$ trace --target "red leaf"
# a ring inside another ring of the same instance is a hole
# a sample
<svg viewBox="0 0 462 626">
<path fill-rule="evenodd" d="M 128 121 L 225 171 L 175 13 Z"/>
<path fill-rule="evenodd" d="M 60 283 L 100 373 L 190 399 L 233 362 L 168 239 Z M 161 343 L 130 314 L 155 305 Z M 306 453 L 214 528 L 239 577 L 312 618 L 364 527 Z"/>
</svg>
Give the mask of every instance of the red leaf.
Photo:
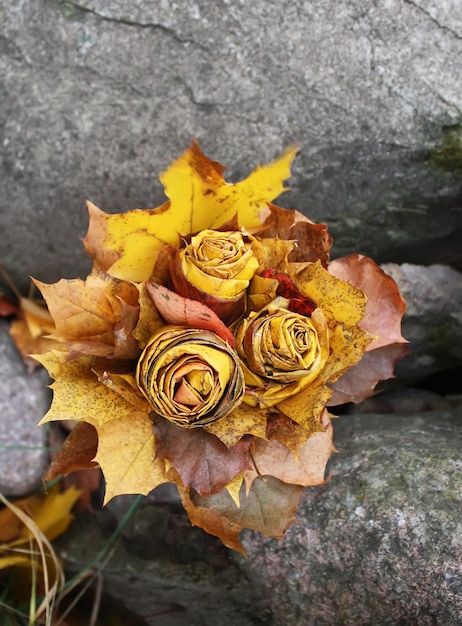
<svg viewBox="0 0 462 626">
<path fill-rule="evenodd" d="M 289 305 L 288 307 L 290 311 L 309 317 L 318 305 L 310 298 L 302 295 L 301 293 L 288 275 L 278 270 L 271 268 L 267 268 L 262 271 L 260 276 L 264 278 L 273 278 L 277 280 L 279 284 L 276 291 L 276 295 L 283 297 L 289 300 Z"/>
<path fill-rule="evenodd" d="M 357 254 L 353 254 L 330 262 L 328 270 L 331 274 L 361 289 L 367 295 L 366 313 L 359 326 L 377 338 L 369 344 L 364 355 L 359 363 L 351 368 L 337 381 L 332 386 L 334 393 L 328 404 L 333 406 L 349 402 L 359 402 L 374 394 L 374 388 L 378 382 L 392 377 L 395 364 L 408 351 L 404 344 L 408 341 L 401 335 L 401 321 L 406 309 L 406 303 L 392 277 L 387 274 L 370 258 Z"/>
<path fill-rule="evenodd" d="M 7 317 L 13 315 L 17 315 L 20 310 L 19 306 L 10 301 L 7 297 L 0 294 L 0 317 Z"/>
<path fill-rule="evenodd" d="M 235 346 L 234 336 L 229 329 L 223 322 L 211 309 L 201 302 L 180 296 L 172 291 L 161 285 L 156 283 L 146 283 L 146 287 L 150 296 L 159 312 L 167 323 L 177 325 L 191 327 L 210 331 L 214 332 L 231 346 Z"/>
<path fill-rule="evenodd" d="M 234 477 L 245 469 L 249 469 L 249 442 L 243 439 L 229 449 L 215 436 L 201 428 L 185 429 L 177 426 L 165 419 L 159 418 L 155 421 L 153 428 L 156 444 L 156 459 L 169 459 L 180 476 L 185 487 L 192 487 L 204 497 L 218 492 L 231 482 Z"/>
</svg>

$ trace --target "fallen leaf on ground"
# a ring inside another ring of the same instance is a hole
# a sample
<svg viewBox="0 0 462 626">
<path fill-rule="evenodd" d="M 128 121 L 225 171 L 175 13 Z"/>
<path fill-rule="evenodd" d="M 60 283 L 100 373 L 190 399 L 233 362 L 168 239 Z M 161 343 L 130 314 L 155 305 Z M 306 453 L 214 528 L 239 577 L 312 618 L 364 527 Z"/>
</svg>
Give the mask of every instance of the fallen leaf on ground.
<svg viewBox="0 0 462 626">
<path fill-rule="evenodd" d="M 33 536 L 30 530 L 16 510 L 18 510 L 27 516 L 45 536 L 48 540 L 52 541 L 66 530 L 73 518 L 71 511 L 80 494 L 78 490 L 72 487 L 61 493 L 58 484 L 46 494 L 35 494 L 14 502 L 14 506 L 9 506 L 2 495 L 1 500 L 6 506 L 0 512 L 0 569 L 7 567 L 11 564 L 10 560 L 12 556 L 16 559 L 16 564 L 26 565 L 31 563 L 31 557 L 28 553 L 29 543 Z"/>
</svg>

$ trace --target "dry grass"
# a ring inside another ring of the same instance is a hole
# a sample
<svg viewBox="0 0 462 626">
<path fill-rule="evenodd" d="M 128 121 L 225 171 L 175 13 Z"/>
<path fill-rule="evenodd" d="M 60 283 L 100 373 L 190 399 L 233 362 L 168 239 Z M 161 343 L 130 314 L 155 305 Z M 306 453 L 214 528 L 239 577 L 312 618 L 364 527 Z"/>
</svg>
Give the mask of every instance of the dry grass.
<svg viewBox="0 0 462 626">
<path fill-rule="evenodd" d="M 11 579 L 7 581 L 0 596 L 0 613 L 2 626 L 43 626 L 66 626 L 67 620 L 84 595 L 91 589 L 93 593 L 93 600 L 86 625 L 97 626 L 103 588 L 103 570 L 113 553 L 114 545 L 125 526 L 142 500 L 142 495 L 136 499 L 94 560 L 81 571 L 67 581 L 61 564 L 52 544 L 32 519 L 0 493 L 0 503 L 9 508 L 27 528 L 29 535 L 28 545 L 22 541 L 21 545 L 0 544 L 0 551 L 11 559 L 11 566 L 7 571 Z M 29 584 L 28 602 L 17 600 L 18 579 L 23 586 L 22 592 Z"/>
</svg>

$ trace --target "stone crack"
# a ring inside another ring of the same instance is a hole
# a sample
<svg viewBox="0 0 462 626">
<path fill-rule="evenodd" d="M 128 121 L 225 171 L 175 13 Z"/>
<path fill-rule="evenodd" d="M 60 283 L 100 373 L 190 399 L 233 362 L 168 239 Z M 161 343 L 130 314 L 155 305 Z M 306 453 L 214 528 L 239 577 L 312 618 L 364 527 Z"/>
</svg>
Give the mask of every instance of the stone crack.
<svg viewBox="0 0 462 626">
<path fill-rule="evenodd" d="M 125 17 L 112 17 L 101 13 L 89 7 L 80 4 L 71 0 L 58 0 L 60 4 L 81 12 L 84 13 L 90 14 L 101 20 L 123 26 L 139 28 L 139 29 L 156 30 L 163 32 L 177 42 L 181 44 L 190 44 L 206 52 L 210 52 L 208 48 L 191 38 L 181 36 L 174 30 L 162 24 L 153 22 L 138 22 Z"/>
<path fill-rule="evenodd" d="M 428 11 L 422 7 L 413 0 L 404 0 L 405 3 L 413 7 L 422 13 L 432 22 L 440 29 L 447 32 L 458 40 L 462 40 L 462 35 L 453 30 L 447 26 L 444 25 Z"/>
</svg>

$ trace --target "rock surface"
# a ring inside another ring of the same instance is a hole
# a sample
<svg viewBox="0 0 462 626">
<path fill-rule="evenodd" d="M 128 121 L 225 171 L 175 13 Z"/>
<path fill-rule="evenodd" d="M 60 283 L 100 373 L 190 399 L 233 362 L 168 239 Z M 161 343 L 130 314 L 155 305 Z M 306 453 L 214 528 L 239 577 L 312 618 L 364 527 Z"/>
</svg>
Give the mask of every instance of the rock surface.
<svg viewBox="0 0 462 626">
<path fill-rule="evenodd" d="M 442 265 L 420 266 L 406 263 L 399 266 L 395 264 L 386 264 L 382 268 L 395 279 L 407 304 L 407 308 L 402 327 L 404 336 L 410 341 L 408 355 L 396 366 L 396 374 L 401 380 L 414 381 L 436 373 L 462 367 L 462 274 L 450 267 Z"/>
<path fill-rule="evenodd" d="M 154 503 L 147 497 L 131 519 L 111 559 L 104 565 L 104 590 L 113 598 L 123 601 L 124 607 L 147 619 L 147 624 L 168 626 L 213 625 L 331 626 L 337 624 L 394 626 L 400 624 L 459 626 L 462 612 L 462 456 L 462 405 L 453 410 L 442 410 L 402 415 L 346 415 L 335 422 L 337 453 L 329 464 L 333 477 L 324 487 L 306 489 L 298 513 L 299 521 L 280 542 L 247 530 L 241 533 L 249 558 L 232 553 L 231 560 L 217 540 L 190 526 L 186 517 L 178 510 L 176 498 L 166 489 Z M 77 572 L 91 561 L 108 540 L 109 532 L 135 499 L 121 496 L 93 518 L 80 517 L 56 544 L 68 570 Z"/>
<path fill-rule="evenodd" d="M 49 393 L 46 387 L 47 376 L 44 371 L 27 374 L 22 359 L 15 349 L 8 332 L 8 324 L 0 319 L 0 492 L 8 496 L 18 496 L 27 494 L 37 487 L 48 464 L 48 453 L 46 449 L 46 428 L 37 428 L 37 424 L 48 409 L 49 401 Z"/>
<path fill-rule="evenodd" d="M 462 4 L 457 0 L 391 0 L 381 3 L 321 1 L 313 3 L 296 0 L 292 3 L 189 0 L 180 3 L 121 0 L 36 0 L 3 3 L 0 66 L 2 105 L 0 187 L 3 199 L 1 258 L 16 282 L 24 286 L 30 273 L 45 281 L 87 273 L 89 265 L 78 241 L 86 229 L 85 197 L 107 210 L 114 211 L 159 204 L 164 198 L 156 177 L 196 136 L 209 156 L 230 166 L 231 179 L 244 177 L 255 165 L 272 159 L 293 141 L 302 147 L 290 184 L 294 191 L 282 197 L 281 203 L 302 210 L 315 220 L 327 222 L 336 239 L 335 255 L 360 251 L 383 261 L 428 263 L 439 261 L 461 263 L 457 235 L 462 226 L 460 164 L 462 93 L 460 86 L 462 55 Z"/>
<path fill-rule="evenodd" d="M 458 626 L 462 612 L 462 455 L 462 409 L 453 412 L 439 411 L 402 416 L 378 415 L 346 416 L 335 422 L 336 444 L 339 452 L 331 461 L 332 480 L 324 487 L 307 489 L 298 513 L 300 523 L 291 528 L 281 543 L 246 530 L 244 540 L 250 559 L 237 558 L 248 578 L 270 601 L 275 626 L 330 626 L 334 624 L 378 624 L 382 626 L 406 624 Z"/>
<path fill-rule="evenodd" d="M 255 591 L 237 566 L 230 561 L 224 548 L 216 539 L 191 526 L 183 512 L 159 504 L 138 508 L 124 532 L 123 541 L 118 543 L 110 559 L 103 567 L 104 592 L 120 606 L 120 611 L 127 610 L 136 617 L 129 623 L 138 623 L 137 616 L 148 626 L 261 626 L 271 623 L 270 612 L 265 602 Z M 93 517 L 80 517 L 55 544 L 68 572 L 76 573 L 87 567 L 105 546 L 111 529 L 111 512 L 106 510 Z M 123 495 L 119 500 L 127 501 Z"/>
<path fill-rule="evenodd" d="M 45 281 L 85 274 L 90 269 L 79 239 L 86 231 L 85 197 L 109 212 L 160 204 L 164 197 L 156 176 L 197 137 L 208 156 L 230 166 L 230 181 L 244 177 L 256 164 L 269 161 L 292 142 L 301 146 L 290 185 L 293 190 L 279 201 L 328 224 L 335 238 L 334 256 L 358 251 L 384 262 L 403 263 L 393 269 L 409 304 L 404 330 L 414 352 L 397 370 L 409 381 L 461 364 L 460 274 L 435 262 L 462 268 L 460 241 L 462 233 L 462 92 L 459 85 L 462 60 L 462 4 L 457 0 L 390 0 L 380 3 L 293 0 L 290 6 L 275 2 L 107 0 L 20 0 L 3 5 L 0 44 L 0 95 L 2 103 L 0 185 L 2 197 L 0 259 L 19 286 L 25 287 L 30 273 Z M 306 491 L 297 524 L 280 543 L 249 532 L 244 537 L 250 559 L 230 561 L 218 542 L 186 524 L 172 496 L 139 509 L 104 572 L 105 590 L 152 623 L 168 626 L 221 625 L 329 626 L 333 624 L 442 624 L 456 626 L 462 613 L 461 440 L 461 409 L 412 414 L 401 401 L 402 415 L 346 416 L 335 424 L 338 453 L 330 462 L 335 476 L 327 486 Z M 12 496 L 27 492 L 39 482 L 46 464 L 45 430 L 35 428 L 49 401 L 42 375 L 27 376 L 1 322 L 0 327 L 0 490 Z M 100 551 L 119 515 L 114 506 L 90 519 L 81 517 L 60 543 L 68 569 L 79 572 Z M 436 401 L 427 395 L 423 407 Z"/>
</svg>

